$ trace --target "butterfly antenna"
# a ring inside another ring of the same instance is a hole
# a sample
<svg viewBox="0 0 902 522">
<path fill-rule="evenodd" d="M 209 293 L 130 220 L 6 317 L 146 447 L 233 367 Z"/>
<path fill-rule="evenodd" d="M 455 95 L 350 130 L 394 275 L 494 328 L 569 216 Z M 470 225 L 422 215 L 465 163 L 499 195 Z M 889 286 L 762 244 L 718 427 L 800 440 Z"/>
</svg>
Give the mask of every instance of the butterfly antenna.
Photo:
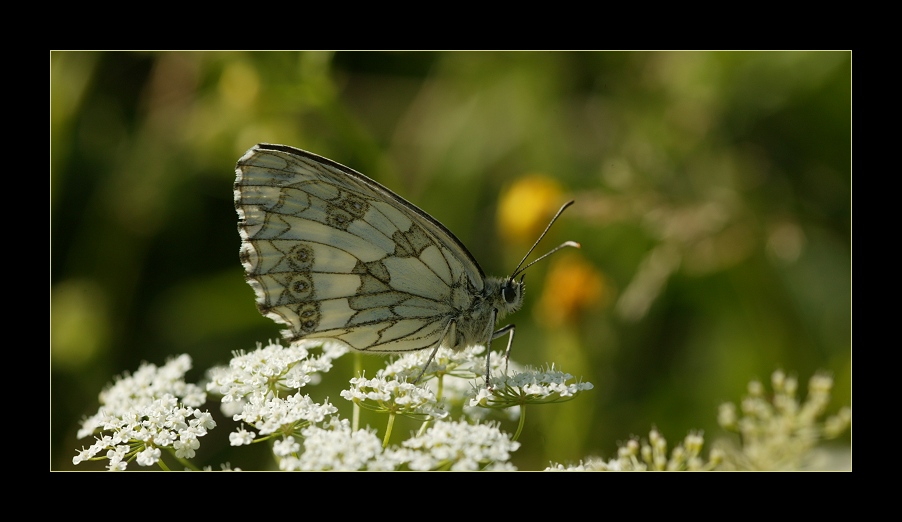
<svg viewBox="0 0 902 522">
<path fill-rule="evenodd" d="M 580 248 L 580 244 L 569 240 L 537 259 L 525 266 L 521 267 L 526 260 L 531 254 L 547 233 L 556 220 L 558 219 L 565 209 L 575 202 L 572 200 L 562 206 L 551 220 L 545 229 L 518 265 L 510 277 L 510 279 L 514 279 L 519 274 L 540 260 L 565 247 L 573 247 Z"/>
<path fill-rule="evenodd" d="M 566 247 L 572 247 L 579 248 L 582 246 L 578 243 L 573 241 L 567 241 L 545 254 L 535 260 L 531 262 L 527 265 L 514 274 L 511 278 L 512 279 L 518 274 L 523 272 L 531 266 L 554 253 Z"/>
</svg>

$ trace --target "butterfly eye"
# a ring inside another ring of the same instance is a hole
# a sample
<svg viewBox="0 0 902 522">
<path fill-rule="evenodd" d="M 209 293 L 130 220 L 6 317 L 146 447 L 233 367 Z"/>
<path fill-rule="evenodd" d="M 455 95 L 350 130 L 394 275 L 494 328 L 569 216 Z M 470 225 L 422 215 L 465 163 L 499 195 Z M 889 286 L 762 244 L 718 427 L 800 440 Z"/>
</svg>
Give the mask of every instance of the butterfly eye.
<svg viewBox="0 0 902 522">
<path fill-rule="evenodd" d="M 517 298 L 518 290 L 517 292 L 517 287 L 512 281 L 508 281 L 503 284 L 502 290 L 502 294 L 506 302 L 510 304 L 514 302 Z"/>
</svg>

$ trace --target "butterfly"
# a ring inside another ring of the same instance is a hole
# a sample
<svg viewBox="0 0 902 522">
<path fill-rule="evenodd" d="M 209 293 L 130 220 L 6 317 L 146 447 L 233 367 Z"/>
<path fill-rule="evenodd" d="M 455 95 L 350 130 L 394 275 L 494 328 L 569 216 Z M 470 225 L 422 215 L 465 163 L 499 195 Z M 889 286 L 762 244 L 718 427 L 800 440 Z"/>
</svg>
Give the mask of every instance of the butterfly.
<svg viewBox="0 0 902 522">
<path fill-rule="evenodd" d="M 509 277 L 488 278 L 463 243 L 436 219 L 377 182 L 352 169 L 318 155 L 289 146 L 258 143 L 237 161 L 234 194 L 241 240 L 240 257 L 261 314 L 289 327 L 281 332 L 287 340 L 318 339 L 337 341 L 359 352 L 394 353 L 432 349 L 432 354 L 417 379 L 421 378 L 441 345 L 459 349 L 480 344 L 488 347 L 493 339 L 509 335 L 505 357 L 509 358 L 515 327 L 512 323 L 495 331 L 496 321 L 522 307 L 525 275 L 517 276 L 534 263 L 563 247 L 579 247 L 578 243 L 568 241 L 524 267 L 524 263 L 540 241 L 536 242 Z M 571 201 L 562 206 L 538 240 L 543 236 Z M 486 386 L 490 388 L 489 356 L 487 351 Z"/>
</svg>

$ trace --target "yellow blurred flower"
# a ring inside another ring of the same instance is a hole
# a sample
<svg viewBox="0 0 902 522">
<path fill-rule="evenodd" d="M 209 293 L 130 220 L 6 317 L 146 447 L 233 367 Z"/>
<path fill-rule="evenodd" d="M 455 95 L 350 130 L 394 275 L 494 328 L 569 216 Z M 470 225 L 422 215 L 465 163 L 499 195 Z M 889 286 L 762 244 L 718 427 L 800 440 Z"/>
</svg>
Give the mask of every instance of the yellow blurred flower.
<svg viewBox="0 0 902 522">
<path fill-rule="evenodd" d="M 556 181 L 546 176 L 538 174 L 533 174 L 519 179 L 502 195 L 499 203 L 497 220 L 500 238 L 515 243 L 531 243 L 535 241 L 548 222 L 549 217 L 555 212 L 561 203 L 561 187 Z"/>
<path fill-rule="evenodd" d="M 603 276 L 593 265 L 577 254 L 567 254 L 553 260 L 543 287 L 543 291 L 536 309 L 537 320 L 549 326 L 558 326 L 562 324 L 579 320 L 583 312 L 599 303 L 602 299 L 606 290 Z"/>
</svg>

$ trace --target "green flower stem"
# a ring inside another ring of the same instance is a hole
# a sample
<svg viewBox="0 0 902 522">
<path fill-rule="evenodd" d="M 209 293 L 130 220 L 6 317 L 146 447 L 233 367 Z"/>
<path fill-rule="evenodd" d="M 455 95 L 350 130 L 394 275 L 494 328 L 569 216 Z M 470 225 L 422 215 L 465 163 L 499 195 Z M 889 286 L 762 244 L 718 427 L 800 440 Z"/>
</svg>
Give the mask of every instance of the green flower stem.
<svg viewBox="0 0 902 522">
<path fill-rule="evenodd" d="M 444 382 L 443 379 L 444 375 L 438 375 L 437 391 L 436 398 L 436 402 L 440 401 L 442 397 L 443 391 L 443 386 Z M 417 436 L 423 436 L 428 428 L 432 423 L 433 418 L 431 417 L 421 424 L 421 426 L 417 433 Z"/>
<path fill-rule="evenodd" d="M 443 380 L 444 375 L 439 375 L 438 378 L 437 388 L 436 399 L 437 402 L 441 400 L 443 395 L 443 390 L 444 378 Z"/>
<path fill-rule="evenodd" d="M 389 442 L 394 422 L 395 418 L 395 413 L 389 413 L 389 418 L 383 443 L 383 449 L 388 447 Z"/>
<path fill-rule="evenodd" d="M 181 458 L 177 457 L 178 462 L 182 465 L 187 469 L 189 469 L 193 471 L 199 471 L 199 468 L 196 466 L 190 461 L 184 458 Z M 162 459 L 160 459 L 160 462 L 162 462 Z"/>
<path fill-rule="evenodd" d="M 525 424 L 526 412 L 526 404 L 520 403 L 520 417 L 518 427 L 516 432 L 512 438 L 512 441 L 517 441 L 522 431 Z"/>
<path fill-rule="evenodd" d="M 357 401 L 353 401 L 352 418 L 352 430 L 356 432 L 359 428 L 360 418 L 360 407 Z M 360 352 L 354 352 L 354 370 L 353 375 L 360 376 L 362 371 L 362 356 Z"/>
</svg>

